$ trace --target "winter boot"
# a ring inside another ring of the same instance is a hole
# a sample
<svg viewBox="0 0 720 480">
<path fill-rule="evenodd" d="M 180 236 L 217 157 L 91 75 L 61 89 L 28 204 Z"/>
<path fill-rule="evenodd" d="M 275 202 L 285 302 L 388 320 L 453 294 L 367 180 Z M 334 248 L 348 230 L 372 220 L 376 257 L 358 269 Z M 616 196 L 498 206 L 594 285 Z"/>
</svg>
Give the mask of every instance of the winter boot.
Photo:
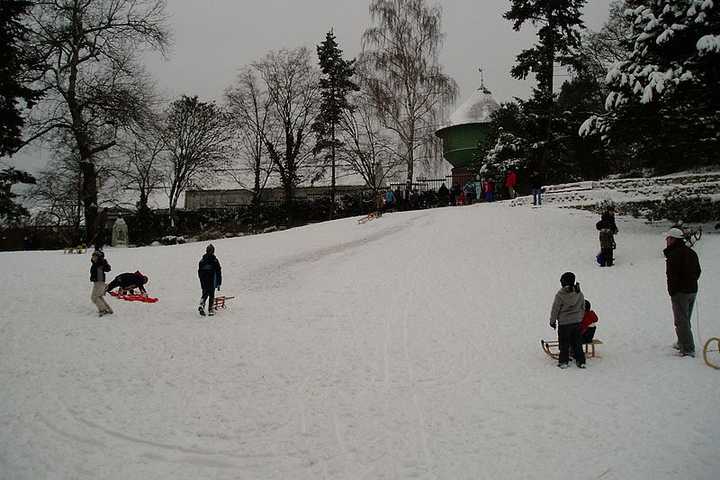
<svg viewBox="0 0 720 480">
<path fill-rule="evenodd" d="M 209 308 L 208 311 L 208 315 L 210 316 L 214 316 L 215 312 L 216 311 L 212 308 Z"/>
<path fill-rule="evenodd" d="M 586 367 L 584 363 L 581 363 L 578 359 L 576 362 L 577 367 L 581 369 L 585 369 Z"/>
<path fill-rule="evenodd" d="M 201 305 L 198 307 L 198 311 L 201 316 L 205 316 L 205 312 L 203 306 Z"/>
<path fill-rule="evenodd" d="M 566 362 L 562 362 L 564 363 L 558 363 L 558 367 L 562 369 L 567 369 L 569 366 L 570 365 Z"/>
</svg>

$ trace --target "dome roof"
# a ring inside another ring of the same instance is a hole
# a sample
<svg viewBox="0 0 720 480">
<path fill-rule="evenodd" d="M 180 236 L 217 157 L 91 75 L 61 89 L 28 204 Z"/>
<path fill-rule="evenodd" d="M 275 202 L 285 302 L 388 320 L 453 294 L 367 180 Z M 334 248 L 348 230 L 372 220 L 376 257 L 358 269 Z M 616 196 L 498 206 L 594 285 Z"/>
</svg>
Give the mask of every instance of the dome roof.
<svg viewBox="0 0 720 480">
<path fill-rule="evenodd" d="M 489 123 L 491 119 L 491 114 L 499 109 L 499 104 L 492 96 L 491 92 L 482 86 L 450 116 L 449 122 L 450 126 L 473 123 Z"/>
</svg>

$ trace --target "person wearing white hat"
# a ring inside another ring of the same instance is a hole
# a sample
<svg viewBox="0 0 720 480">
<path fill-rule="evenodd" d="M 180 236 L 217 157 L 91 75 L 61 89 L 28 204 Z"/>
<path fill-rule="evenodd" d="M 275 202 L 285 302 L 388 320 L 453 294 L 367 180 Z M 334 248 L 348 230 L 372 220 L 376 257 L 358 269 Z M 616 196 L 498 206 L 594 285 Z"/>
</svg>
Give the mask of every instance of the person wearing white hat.
<svg viewBox="0 0 720 480">
<path fill-rule="evenodd" d="M 685 234 L 680 228 L 674 227 L 665 234 L 667 247 L 663 251 L 666 258 L 666 265 L 667 287 L 671 300 L 677 339 L 676 347 L 680 356 L 695 356 L 695 346 L 691 326 L 691 317 L 698 289 L 698 281 L 701 271 L 697 254 L 685 244 Z"/>
</svg>

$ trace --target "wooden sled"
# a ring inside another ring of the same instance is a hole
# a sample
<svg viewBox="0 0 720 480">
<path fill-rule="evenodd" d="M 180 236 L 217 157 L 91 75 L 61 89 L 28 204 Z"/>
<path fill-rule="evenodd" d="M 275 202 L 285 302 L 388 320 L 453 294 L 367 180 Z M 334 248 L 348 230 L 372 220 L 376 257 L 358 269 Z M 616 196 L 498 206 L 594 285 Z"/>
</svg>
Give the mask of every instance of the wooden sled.
<svg viewBox="0 0 720 480">
<path fill-rule="evenodd" d="M 556 340 L 552 340 L 548 341 L 541 339 L 541 345 L 545 353 L 549 356 L 554 359 L 559 359 L 559 342 Z M 593 339 L 591 343 L 584 343 L 584 350 L 586 358 L 594 358 L 597 356 L 595 346 L 604 344 L 601 340 L 597 339 Z"/>
<path fill-rule="evenodd" d="M 358 220 L 358 224 L 362 224 L 367 223 L 367 222 L 381 217 L 383 215 L 379 212 L 371 212 L 366 216 Z"/>
<path fill-rule="evenodd" d="M 226 308 L 226 300 L 232 299 L 236 298 L 233 296 L 218 296 L 214 298 L 214 309 L 216 310 L 219 308 Z"/>
<path fill-rule="evenodd" d="M 720 370 L 720 365 L 714 363 L 709 359 L 708 352 L 716 352 L 720 351 L 720 338 L 716 337 L 711 337 L 713 338 L 708 339 L 704 346 L 703 351 L 703 358 L 706 364 L 712 368 Z M 711 347 L 714 342 L 715 348 Z"/>
</svg>

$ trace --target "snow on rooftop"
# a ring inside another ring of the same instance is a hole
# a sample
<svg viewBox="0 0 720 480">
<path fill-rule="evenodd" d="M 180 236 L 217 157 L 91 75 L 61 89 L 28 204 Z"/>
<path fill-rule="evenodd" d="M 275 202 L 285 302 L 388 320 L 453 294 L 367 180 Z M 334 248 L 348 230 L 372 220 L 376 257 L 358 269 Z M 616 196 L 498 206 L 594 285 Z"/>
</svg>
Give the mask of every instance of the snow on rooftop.
<svg viewBox="0 0 720 480">
<path fill-rule="evenodd" d="M 491 92 L 482 86 L 450 116 L 449 126 L 459 125 L 473 123 L 489 123 L 491 119 L 491 115 L 499 108 L 499 104 L 492 96 Z"/>
</svg>

